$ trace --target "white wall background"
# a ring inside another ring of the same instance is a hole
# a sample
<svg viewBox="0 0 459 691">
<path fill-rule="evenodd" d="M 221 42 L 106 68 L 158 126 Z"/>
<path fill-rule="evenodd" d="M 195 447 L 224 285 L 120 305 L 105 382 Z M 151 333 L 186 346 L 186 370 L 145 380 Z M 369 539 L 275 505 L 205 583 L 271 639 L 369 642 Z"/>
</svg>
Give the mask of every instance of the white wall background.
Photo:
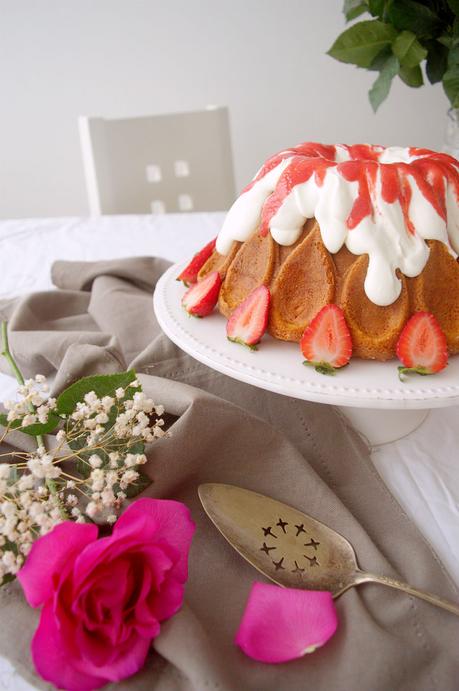
<svg viewBox="0 0 459 691">
<path fill-rule="evenodd" d="M 373 115 L 366 93 L 375 75 L 339 63 L 324 54 L 345 24 L 339 0 L 0 0 L 0 217 L 83 215 L 88 212 L 79 145 L 76 117 L 81 114 L 115 117 L 198 109 L 208 104 L 229 105 L 237 186 L 242 188 L 266 157 L 277 150 L 304 140 L 353 143 L 360 142 L 422 146 L 441 148 L 447 103 L 440 86 L 411 90 L 400 82 L 394 85 L 388 101 Z"/>
</svg>

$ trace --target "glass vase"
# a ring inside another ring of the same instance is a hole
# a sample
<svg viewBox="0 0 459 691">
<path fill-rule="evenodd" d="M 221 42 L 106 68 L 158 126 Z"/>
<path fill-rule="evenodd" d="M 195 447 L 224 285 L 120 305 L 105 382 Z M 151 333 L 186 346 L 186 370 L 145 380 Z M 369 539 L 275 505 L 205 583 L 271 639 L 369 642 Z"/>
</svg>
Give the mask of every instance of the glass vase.
<svg viewBox="0 0 459 691">
<path fill-rule="evenodd" d="M 447 115 L 447 121 L 444 142 L 443 151 L 453 156 L 457 159 L 459 159 L 459 109 L 449 108 Z"/>
</svg>

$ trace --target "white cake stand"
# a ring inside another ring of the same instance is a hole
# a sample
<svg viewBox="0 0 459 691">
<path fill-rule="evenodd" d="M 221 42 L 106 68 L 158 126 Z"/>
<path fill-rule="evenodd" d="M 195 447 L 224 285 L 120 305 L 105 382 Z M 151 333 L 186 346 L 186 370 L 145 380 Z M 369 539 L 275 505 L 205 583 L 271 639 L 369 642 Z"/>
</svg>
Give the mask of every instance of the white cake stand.
<svg viewBox="0 0 459 691">
<path fill-rule="evenodd" d="M 399 381 L 396 361 L 382 363 L 353 359 L 349 366 L 341 370 L 333 377 L 324 376 L 303 365 L 303 358 L 297 343 L 282 342 L 265 335 L 256 352 L 226 340 L 226 319 L 216 311 L 204 319 L 191 318 L 180 305 L 185 288 L 176 278 L 184 265 L 175 265 L 168 269 L 159 280 L 154 295 L 154 309 L 160 325 L 169 338 L 191 356 L 208 366 L 235 379 L 281 394 L 301 399 L 340 406 L 343 412 L 360 432 L 374 445 L 389 442 L 407 435 L 419 426 L 432 408 L 459 405 L 459 357 L 452 358 L 447 368 L 435 376 L 412 376 L 405 384 Z"/>
</svg>

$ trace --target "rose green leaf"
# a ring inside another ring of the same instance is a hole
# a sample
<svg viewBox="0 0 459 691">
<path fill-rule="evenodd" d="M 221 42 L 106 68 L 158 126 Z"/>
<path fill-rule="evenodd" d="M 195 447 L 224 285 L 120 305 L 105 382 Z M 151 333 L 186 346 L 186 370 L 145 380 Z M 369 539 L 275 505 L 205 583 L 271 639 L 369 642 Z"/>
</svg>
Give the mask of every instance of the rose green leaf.
<svg viewBox="0 0 459 691">
<path fill-rule="evenodd" d="M 60 422 L 60 418 L 54 413 L 50 412 L 48 415 L 48 419 L 46 423 L 36 423 L 23 427 L 20 419 L 8 422 L 6 414 L 0 414 L 0 425 L 4 427 L 8 426 L 12 429 L 17 429 L 22 432 L 31 436 L 35 436 L 50 434 L 54 431 Z"/>
<path fill-rule="evenodd" d="M 73 412 L 78 402 L 83 401 L 85 395 L 93 390 L 99 398 L 106 396 L 113 396 L 117 388 L 125 388 L 136 379 L 136 374 L 134 370 L 130 370 L 125 372 L 107 375 L 97 375 L 82 378 L 67 388 L 58 396 L 57 400 L 56 411 L 62 415 L 68 415 Z M 125 398 L 132 398 L 136 390 L 135 387 L 128 387 Z"/>
</svg>

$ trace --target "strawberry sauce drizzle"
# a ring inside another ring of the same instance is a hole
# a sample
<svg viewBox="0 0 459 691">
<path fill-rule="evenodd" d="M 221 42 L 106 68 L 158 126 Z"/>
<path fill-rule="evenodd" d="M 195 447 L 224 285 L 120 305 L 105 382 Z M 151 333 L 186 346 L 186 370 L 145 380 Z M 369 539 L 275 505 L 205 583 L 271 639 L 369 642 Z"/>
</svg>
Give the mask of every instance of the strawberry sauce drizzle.
<svg viewBox="0 0 459 691">
<path fill-rule="evenodd" d="M 260 236 L 266 236 L 269 230 L 269 223 L 271 219 L 275 214 L 284 200 L 296 185 L 307 182 L 314 174 L 316 184 L 320 187 L 323 183 L 328 168 L 335 165 L 334 161 L 331 161 L 324 158 L 317 158 L 294 156 L 290 164 L 285 170 L 280 177 L 275 190 L 268 198 L 263 206 L 261 219 Z"/>
<path fill-rule="evenodd" d="M 337 147 L 308 142 L 284 151 L 268 159 L 252 182 L 245 188 L 244 192 L 249 190 L 254 184 L 286 159 L 291 159 L 279 179 L 275 189 L 265 202 L 262 211 L 260 234 L 264 236 L 268 233 L 271 220 L 295 186 L 307 182 L 314 173 L 316 185 L 322 187 L 328 168 L 335 167 L 340 175 L 349 182 L 358 182 L 357 195 L 346 221 L 347 229 L 352 230 L 366 217 L 374 218 L 377 178 L 378 169 L 380 173 L 381 191 L 382 200 L 390 204 L 399 202 L 407 231 L 415 235 L 415 228 L 409 214 L 409 210 L 412 194 L 410 178 L 414 180 L 420 192 L 442 219 L 446 221 L 446 193 L 447 183 L 451 186 L 459 204 L 459 162 L 449 155 L 418 148 L 410 148 L 409 153 L 413 160 L 409 163 L 381 163 L 380 158 L 385 150 L 383 146 L 360 145 L 342 146 L 350 160 L 336 161 Z"/>
</svg>

